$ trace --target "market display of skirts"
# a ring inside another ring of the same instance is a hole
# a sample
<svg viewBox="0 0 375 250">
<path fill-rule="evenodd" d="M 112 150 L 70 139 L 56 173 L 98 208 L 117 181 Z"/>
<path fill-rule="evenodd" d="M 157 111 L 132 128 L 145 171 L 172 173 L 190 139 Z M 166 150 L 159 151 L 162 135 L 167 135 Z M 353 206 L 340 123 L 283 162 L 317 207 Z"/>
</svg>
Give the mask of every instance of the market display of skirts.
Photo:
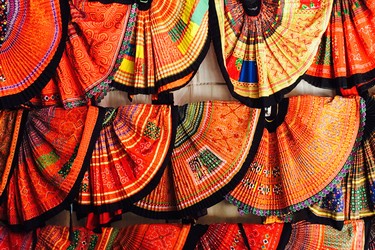
<svg viewBox="0 0 375 250">
<path fill-rule="evenodd" d="M 367 0 L 41 0 L 1 0 L 0 8 L 0 249 L 259 249 L 375 249 L 375 98 L 372 94 L 375 81 L 375 2 Z M 219 74 L 220 86 L 224 86 L 232 99 L 220 98 L 220 93 L 198 101 L 176 100 L 176 91 L 185 91 L 203 69 L 205 78 L 200 77 L 201 85 L 208 85 L 210 74 Z M 238 211 L 236 216 L 255 218 L 254 223 L 226 221 L 228 214 L 223 209 L 218 222 L 204 223 L 198 222 L 209 215 L 209 208 L 222 203 Z M 298 94 L 294 89 L 303 82 L 310 88 L 330 90 L 330 95 Z M 208 55 L 214 56 L 209 70 L 201 64 Z M 136 223 L 125 224 L 130 213 L 140 217 Z M 114 92 L 118 101 L 107 102 Z M 143 96 L 145 101 L 137 102 L 137 96 Z M 55 219 L 63 214 L 64 220 Z"/>
</svg>

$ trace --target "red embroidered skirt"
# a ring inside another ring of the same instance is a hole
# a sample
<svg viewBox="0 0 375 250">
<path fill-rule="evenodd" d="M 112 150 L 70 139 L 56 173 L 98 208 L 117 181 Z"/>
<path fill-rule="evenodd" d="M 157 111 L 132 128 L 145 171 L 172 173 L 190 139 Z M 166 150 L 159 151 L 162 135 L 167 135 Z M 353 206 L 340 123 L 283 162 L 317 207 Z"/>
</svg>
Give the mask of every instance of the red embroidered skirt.
<svg viewBox="0 0 375 250">
<path fill-rule="evenodd" d="M 298 211 L 316 202 L 329 193 L 344 177 L 352 165 L 354 154 L 358 147 L 363 134 L 359 132 L 363 127 L 363 100 L 359 97 L 350 98 L 334 97 L 299 96 L 286 99 L 276 107 L 271 108 L 278 114 L 266 118 L 266 126 L 255 158 L 249 166 L 245 176 L 233 191 L 226 196 L 227 200 L 238 207 L 242 213 L 252 213 L 260 216 L 277 215 L 281 216 Z"/>
<path fill-rule="evenodd" d="M 81 107 L 69 110 L 51 107 L 29 112 L 24 129 L 24 134 L 17 149 L 18 155 L 7 189 L 4 193 L 5 197 L 0 209 L 0 217 L 3 222 L 13 228 L 20 230 L 30 230 L 37 227 L 50 218 L 66 208 L 76 195 L 84 173 L 89 163 L 94 144 L 101 128 L 102 110 L 95 107 Z"/>
<path fill-rule="evenodd" d="M 15 250 L 20 249 L 25 250 L 29 250 L 33 249 L 34 232 L 13 232 L 8 228 L 5 226 L 0 226 L 0 249 L 13 249 Z"/>
<path fill-rule="evenodd" d="M 196 215 L 201 210 L 211 206 L 222 200 L 224 195 L 234 188 L 241 179 L 246 170 L 243 166 L 248 166 L 252 160 L 258 147 L 263 125 L 263 112 L 259 109 L 253 109 L 238 102 L 212 101 L 193 103 L 178 107 L 179 116 L 175 142 L 170 165 L 166 170 L 158 186 L 147 196 L 135 204 L 133 211 L 138 214 L 154 218 L 178 218 L 188 215 Z"/>
<path fill-rule="evenodd" d="M 203 236 L 201 236 L 194 249 L 201 249 L 206 250 L 213 249 L 217 250 L 236 249 L 263 249 L 276 250 L 283 230 L 283 223 L 278 223 L 266 225 L 258 224 L 231 224 L 224 223 L 220 224 L 213 224 L 209 225 L 207 230 Z"/>
<path fill-rule="evenodd" d="M 375 18 L 374 16 L 375 6 L 372 1 L 354 0 L 338 0 L 333 3 L 332 13 L 328 27 L 323 36 L 313 63 L 311 65 L 304 76 L 305 80 L 314 85 L 319 87 L 335 89 L 349 89 L 355 86 L 361 92 L 371 87 L 375 84 L 375 62 L 373 59 L 375 55 Z"/>
<path fill-rule="evenodd" d="M 129 23 L 128 27 L 131 31 L 124 37 L 128 45 L 128 49 L 124 54 L 121 64 L 114 76 L 114 86 L 119 89 L 126 91 L 133 94 L 156 94 L 161 92 L 174 90 L 180 88 L 188 83 L 197 71 L 209 48 L 210 40 L 208 25 L 208 1 L 204 0 L 186 1 L 188 0 L 174 1 L 155 0 L 150 2 L 149 10 L 136 10 L 136 17 L 134 23 Z"/>
<path fill-rule="evenodd" d="M 55 75 L 48 84 L 37 97 L 33 98 L 32 104 L 44 106 L 58 104 L 63 104 L 65 108 L 72 108 L 78 106 L 86 105 L 92 98 L 97 101 L 104 97 L 108 90 L 110 81 L 109 76 L 114 74 L 113 70 L 116 64 L 117 56 L 123 52 L 125 48 L 122 44 L 130 12 L 130 6 L 116 3 L 112 4 L 79 0 L 70 1 L 70 11 L 71 19 L 68 26 L 68 38 L 66 41 L 66 48 L 63 54 Z"/>
<path fill-rule="evenodd" d="M 173 125 L 173 106 L 165 105 L 137 104 L 107 110 L 106 122 L 95 145 L 88 171 L 81 185 L 78 201 L 78 209 L 82 215 L 92 212 L 90 219 L 94 224 L 94 220 L 92 216 L 96 217 L 100 225 L 109 222 L 99 218 L 106 212 L 110 213 L 120 210 L 126 211 L 128 206 L 147 195 L 157 184 L 171 155 L 175 132 Z M 95 225 L 88 225 L 89 229 Z"/>
<path fill-rule="evenodd" d="M 65 47 L 66 33 L 69 14 L 69 9 L 67 1 L 51 0 L 32 1 L 32 0 L 22 1 L 7 1 L 6 27 L 7 31 L 1 44 L 0 49 L 0 108 L 6 108 L 19 105 L 29 100 L 40 92 L 42 88 L 46 85 L 53 75 L 60 60 Z"/>
<path fill-rule="evenodd" d="M 53 226 L 49 225 L 38 230 L 38 235 L 36 249 L 115 249 L 119 250 L 123 249 L 162 250 L 169 250 L 182 249 L 190 231 L 190 225 L 174 224 L 138 224 L 120 228 L 106 227 L 102 229 L 102 233 L 95 233 L 84 228 L 79 227 L 73 228 L 72 242 L 69 238 L 69 227 Z"/>
</svg>

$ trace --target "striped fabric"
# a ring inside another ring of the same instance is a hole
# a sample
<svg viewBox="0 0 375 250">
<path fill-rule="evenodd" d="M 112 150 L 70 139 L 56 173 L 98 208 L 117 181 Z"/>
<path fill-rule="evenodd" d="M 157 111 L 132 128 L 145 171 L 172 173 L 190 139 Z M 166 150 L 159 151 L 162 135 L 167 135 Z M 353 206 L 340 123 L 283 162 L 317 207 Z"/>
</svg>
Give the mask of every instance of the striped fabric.
<svg viewBox="0 0 375 250">
<path fill-rule="evenodd" d="M 95 107 L 82 107 L 70 110 L 59 108 L 51 107 L 28 112 L 23 136 L 20 140 L 20 144 L 17 148 L 18 156 L 15 160 L 15 166 L 12 174 L 9 178 L 9 183 L 4 195 L 4 199 L 0 208 L 0 219 L 14 229 L 21 230 L 31 230 L 41 225 L 50 218 L 65 209 L 69 203 L 73 201 L 74 197 L 78 192 L 79 185 L 89 161 L 93 147 L 101 127 L 102 110 Z"/>
<path fill-rule="evenodd" d="M 122 106 L 116 109 L 107 109 L 106 122 L 95 145 L 88 171 L 85 176 L 80 188 L 78 202 L 78 209 L 82 215 L 92 212 L 89 222 L 93 222 L 99 220 L 97 224 L 106 224 L 100 219 L 103 213 L 117 210 L 123 208 L 126 212 L 126 207 L 142 198 L 151 191 L 159 181 L 164 170 L 166 162 L 170 160 L 175 131 L 172 124 L 173 116 L 173 106 L 165 105 L 137 104 Z M 86 225 L 90 228 L 95 228 L 96 225 Z"/>
<path fill-rule="evenodd" d="M 68 25 L 68 38 L 66 42 L 66 47 L 54 77 L 36 98 L 31 101 L 36 105 L 46 105 L 63 104 L 65 108 L 72 108 L 90 103 L 90 97 L 97 101 L 104 97 L 109 88 L 107 79 L 115 65 L 116 58 L 120 52 L 121 46 L 130 12 L 130 8 L 128 5 L 116 4 L 103 4 L 99 2 L 93 2 L 81 0 L 69 1 L 71 19 Z"/>
<path fill-rule="evenodd" d="M 266 118 L 266 124 L 257 154 L 253 162 L 249 165 L 246 175 L 233 191 L 225 197 L 228 201 L 239 208 L 242 213 L 251 213 L 261 216 L 267 216 L 271 215 L 284 216 L 305 208 L 323 198 L 338 185 L 348 171 L 352 167 L 354 154 L 362 137 L 364 115 L 362 98 L 356 97 L 351 98 L 333 97 L 298 96 L 286 99 L 279 105 L 272 108 L 278 112 L 274 117 Z"/>
<path fill-rule="evenodd" d="M 373 1 L 359 0 L 336 0 L 333 4 L 333 8 L 332 13 L 328 27 L 323 36 L 313 63 L 307 71 L 303 78 L 315 86 L 334 89 L 342 88 L 349 89 L 355 86 L 362 92 L 375 85 L 375 62 L 373 59 L 375 55 L 375 4 Z"/>
<path fill-rule="evenodd" d="M 156 94 L 161 92 L 179 88 L 187 84 L 198 69 L 200 64 L 205 56 L 209 47 L 208 20 L 208 0 L 181 1 L 165 0 L 154 0 L 151 4 L 150 9 L 146 11 L 137 10 L 135 23 L 130 23 L 130 33 L 127 33 L 125 37 L 128 43 L 128 48 L 125 53 L 120 66 L 114 77 L 115 82 L 114 85 L 117 89 L 125 90 L 133 94 Z"/>
<path fill-rule="evenodd" d="M 292 225 L 292 232 L 288 243 L 284 250 L 315 250 L 319 249 L 340 250 L 351 250 L 364 249 L 365 232 L 364 231 L 364 221 L 360 220 L 355 220 L 353 221 L 346 221 L 342 230 L 337 230 L 329 226 L 318 224 L 310 224 L 303 221 Z"/>
<path fill-rule="evenodd" d="M 213 101 L 193 103 L 178 107 L 179 113 L 177 130 L 171 162 L 158 186 L 147 196 L 135 204 L 133 212 L 155 218 L 180 218 L 186 215 L 195 214 L 201 210 L 211 206 L 222 200 L 224 195 L 235 186 L 242 177 L 245 171 L 244 166 L 248 165 L 256 152 L 261 135 L 263 113 L 258 109 L 252 109 L 238 102 Z"/>
<path fill-rule="evenodd" d="M 210 0 L 210 6 L 211 13 L 210 26 L 213 30 L 213 41 L 219 64 L 230 91 L 235 98 L 252 107 L 266 107 L 280 102 L 284 95 L 292 90 L 298 82 L 299 77 L 305 73 L 312 63 L 322 36 L 328 24 L 332 8 L 333 0 L 311 0 L 317 5 L 313 8 L 305 5 L 299 0 L 261 0 L 260 13 L 254 17 L 245 13 L 242 2 L 246 1 L 230 0 L 226 1 L 218 0 Z"/>
<path fill-rule="evenodd" d="M 177 250 L 182 249 L 190 230 L 190 225 L 174 224 L 138 224 L 120 228 L 107 227 L 103 228 L 101 233 L 95 233 L 82 227 L 77 227 L 73 228 L 72 241 L 70 240 L 69 227 L 55 226 L 50 225 L 38 230 L 36 249 L 44 250 L 67 249 L 72 250 L 76 249 L 87 250 L 97 250 L 110 249 L 119 250 L 123 249 L 130 250 Z"/>
<path fill-rule="evenodd" d="M 64 0 L 43 0 L 39 1 L 27 0 L 13 0 L 8 2 L 7 27 L 8 32 L 0 48 L 0 108 L 5 108 L 15 106 L 23 103 L 29 100 L 41 91 L 41 90 L 52 77 L 61 58 L 65 43 L 66 35 L 66 28 L 69 16 L 68 11 L 68 3 Z"/>
<path fill-rule="evenodd" d="M 369 230 L 367 235 L 366 236 L 366 243 L 369 250 L 375 250 L 375 219 L 374 217 L 368 222 L 369 224 Z"/>
<path fill-rule="evenodd" d="M 199 240 L 195 247 L 196 250 L 219 250 L 236 249 L 240 250 L 253 249 L 260 249 L 275 250 L 277 249 L 283 228 L 283 224 L 271 224 L 267 225 L 257 224 L 235 224 L 224 223 L 220 224 L 210 224 L 205 234 Z"/>
<path fill-rule="evenodd" d="M 22 110 L 0 110 L 0 142 L 1 140 L 0 149 L 0 197 L 1 197 L 6 187 L 16 153 L 17 148 L 17 143 L 20 139 L 20 134 L 22 134 L 23 126 L 22 122 L 23 118 L 28 114 Z"/>
<path fill-rule="evenodd" d="M 310 210 L 316 215 L 321 217 L 330 218 L 339 221 L 358 219 L 375 215 L 375 131 L 375 101 L 374 97 L 369 97 L 366 101 L 366 118 L 363 138 L 354 158 L 354 164 L 349 170 L 348 174 L 338 186 L 322 200 L 310 207 Z"/>
<path fill-rule="evenodd" d="M 5 226 L 1 225 L 0 228 L 0 249 L 19 250 L 31 250 L 35 248 L 33 248 L 34 232 L 13 232 L 8 228 Z"/>
</svg>

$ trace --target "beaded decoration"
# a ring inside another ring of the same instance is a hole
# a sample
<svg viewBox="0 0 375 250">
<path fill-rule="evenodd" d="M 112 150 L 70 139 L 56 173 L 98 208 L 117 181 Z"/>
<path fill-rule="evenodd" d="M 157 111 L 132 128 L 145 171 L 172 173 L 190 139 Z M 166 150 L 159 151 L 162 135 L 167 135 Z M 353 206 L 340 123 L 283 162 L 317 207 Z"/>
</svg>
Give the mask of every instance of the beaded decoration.
<svg viewBox="0 0 375 250">
<path fill-rule="evenodd" d="M 5 40 L 6 35 L 7 31 L 7 16 L 8 12 L 7 9 L 8 4 L 8 0 L 1 0 L 0 11 L 0 47 Z"/>
<path fill-rule="evenodd" d="M 8 5 L 8 0 L 1 0 L 0 11 L 0 48 L 5 39 L 7 32 L 7 23 Z M 4 82 L 6 79 L 2 71 L 2 67 L 0 64 L 0 82 Z"/>
</svg>

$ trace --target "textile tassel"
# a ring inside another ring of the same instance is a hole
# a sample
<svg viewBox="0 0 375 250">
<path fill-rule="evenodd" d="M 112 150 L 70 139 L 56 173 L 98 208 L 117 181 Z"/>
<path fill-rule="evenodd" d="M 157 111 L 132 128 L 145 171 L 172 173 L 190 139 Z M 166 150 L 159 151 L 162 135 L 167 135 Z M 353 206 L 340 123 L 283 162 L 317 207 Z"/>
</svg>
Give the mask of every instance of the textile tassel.
<svg viewBox="0 0 375 250">
<path fill-rule="evenodd" d="M 73 211 L 73 205 L 71 202 L 70 206 L 69 215 L 69 241 L 73 242 L 73 236 L 74 238 L 73 229 L 73 221 L 72 217 Z"/>
</svg>

